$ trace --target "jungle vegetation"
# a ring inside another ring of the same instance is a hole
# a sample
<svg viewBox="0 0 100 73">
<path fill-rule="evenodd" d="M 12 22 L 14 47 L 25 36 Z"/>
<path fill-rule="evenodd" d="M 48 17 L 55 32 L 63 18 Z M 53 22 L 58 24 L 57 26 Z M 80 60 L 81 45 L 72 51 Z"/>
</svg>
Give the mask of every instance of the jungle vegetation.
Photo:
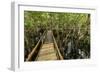
<svg viewBox="0 0 100 73">
<path fill-rule="evenodd" d="M 82 58 L 82 59 L 86 58 L 90 58 L 90 16 L 91 18 L 90 14 L 86 13 L 76 13 L 60 12 L 50 12 L 34 11 L 24 11 L 24 44 L 25 54 L 25 58 L 27 58 L 27 56 L 32 50 L 35 46 L 41 37 L 42 34 L 43 36 L 43 32 L 48 30 L 52 30 L 57 43 L 60 51 L 64 58 L 65 59 L 73 59 L 73 57 L 76 58 Z M 68 53 L 68 48 L 72 48 L 73 51 L 66 56 L 66 53 Z M 83 54 L 81 55 L 83 56 L 79 56 L 79 53 Z M 72 55 L 74 56 L 71 56 Z"/>
</svg>

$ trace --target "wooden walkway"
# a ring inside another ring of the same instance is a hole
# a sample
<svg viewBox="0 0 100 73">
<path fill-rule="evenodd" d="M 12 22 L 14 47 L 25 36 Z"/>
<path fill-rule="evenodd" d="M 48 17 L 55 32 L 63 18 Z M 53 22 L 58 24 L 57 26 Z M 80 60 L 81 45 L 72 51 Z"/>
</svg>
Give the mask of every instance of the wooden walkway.
<svg viewBox="0 0 100 73">
<path fill-rule="evenodd" d="M 43 41 L 40 49 L 35 59 L 35 61 L 41 61 L 54 60 L 63 60 L 63 58 L 59 50 L 56 42 L 53 36 L 53 34 L 51 30 L 47 31 L 47 33 L 45 35 L 45 40 L 43 44 Z M 35 49 L 33 49 L 31 53 L 29 55 L 26 61 L 33 61 L 31 60 L 32 58 L 33 56 L 34 58 L 34 54 L 37 49 L 36 47 L 39 45 L 36 45 Z M 41 42 L 39 41 L 37 44 L 38 44 Z"/>
<path fill-rule="evenodd" d="M 43 61 L 47 60 L 45 61 L 50 60 L 57 60 L 56 52 L 54 48 L 54 44 L 52 43 L 45 43 L 47 44 L 43 44 L 42 48 L 40 50 L 38 55 L 36 59 L 38 61 L 42 61 L 43 59 Z"/>
<path fill-rule="evenodd" d="M 38 61 L 44 60 L 42 61 L 47 60 L 45 61 L 50 60 L 57 60 L 56 52 L 54 48 L 53 37 L 52 36 L 52 32 L 50 31 L 48 31 L 46 35 L 46 39 L 40 50 L 36 59 Z"/>
</svg>

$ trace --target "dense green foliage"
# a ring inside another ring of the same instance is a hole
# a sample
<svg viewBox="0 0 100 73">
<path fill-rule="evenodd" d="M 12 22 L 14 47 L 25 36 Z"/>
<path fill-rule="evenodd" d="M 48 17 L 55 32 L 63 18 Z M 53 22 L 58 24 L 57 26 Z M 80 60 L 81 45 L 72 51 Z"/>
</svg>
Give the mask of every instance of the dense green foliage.
<svg viewBox="0 0 100 73">
<path fill-rule="evenodd" d="M 62 54 L 64 57 L 64 52 L 66 47 L 68 47 L 68 45 L 66 45 L 70 42 L 68 41 L 72 41 L 74 42 L 73 45 L 74 43 L 74 48 L 80 49 L 80 50 L 84 51 L 87 56 L 90 57 L 90 14 L 82 13 L 72 13 L 56 12 L 43 12 L 29 11 L 25 11 L 24 14 L 24 39 L 25 49 L 28 49 L 29 53 L 31 50 L 36 44 L 39 40 L 41 36 L 45 30 L 52 30 L 54 34 L 54 36 L 56 39 L 58 46 L 59 47 Z"/>
</svg>

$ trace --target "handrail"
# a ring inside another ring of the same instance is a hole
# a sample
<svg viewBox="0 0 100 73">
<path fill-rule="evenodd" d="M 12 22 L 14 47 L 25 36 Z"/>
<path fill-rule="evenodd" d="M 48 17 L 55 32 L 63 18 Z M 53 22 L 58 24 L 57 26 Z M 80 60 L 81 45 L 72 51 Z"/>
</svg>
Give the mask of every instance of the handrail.
<svg viewBox="0 0 100 73">
<path fill-rule="evenodd" d="M 28 61 L 29 61 L 36 50 L 41 40 L 41 38 L 33 49 L 31 53 L 29 54 L 27 59 L 25 60 Z"/>
<path fill-rule="evenodd" d="M 53 39 L 55 47 L 59 56 L 59 59 L 62 60 L 63 60 L 63 56 L 62 56 L 58 47 L 55 39 L 53 33 L 52 36 L 53 34 Z"/>
<path fill-rule="evenodd" d="M 39 44 L 43 38 L 40 38 L 40 39 L 36 45 L 33 49 L 31 53 L 29 54 L 27 59 L 26 60 L 26 61 L 30 61 L 31 58 L 37 49 L 37 48 L 39 45 Z M 45 33 L 45 30 L 42 36 L 43 37 Z"/>
</svg>

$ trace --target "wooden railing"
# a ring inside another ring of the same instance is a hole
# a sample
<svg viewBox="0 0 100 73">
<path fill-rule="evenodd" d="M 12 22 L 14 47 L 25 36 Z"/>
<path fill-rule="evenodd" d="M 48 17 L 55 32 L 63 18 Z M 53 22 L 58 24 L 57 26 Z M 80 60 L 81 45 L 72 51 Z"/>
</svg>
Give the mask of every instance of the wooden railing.
<svg viewBox="0 0 100 73">
<path fill-rule="evenodd" d="M 47 31 L 45 31 L 40 39 L 36 45 L 33 49 L 31 53 L 29 54 L 27 59 L 25 60 L 27 61 L 31 61 L 32 57 L 37 50 L 39 45 L 40 45 L 41 42 L 43 45 L 43 39 L 45 38 L 43 38 L 46 32 Z"/>
<path fill-rule="evenodd" d="M 57 51 L 57 55 L 61 61 L 62 59 L 63 61 L 63 56 L 61 54 L 57 44 L 53 34 L 52 33 L 53 37 L 54 44 L 55 50 Z"/>
</svg>

